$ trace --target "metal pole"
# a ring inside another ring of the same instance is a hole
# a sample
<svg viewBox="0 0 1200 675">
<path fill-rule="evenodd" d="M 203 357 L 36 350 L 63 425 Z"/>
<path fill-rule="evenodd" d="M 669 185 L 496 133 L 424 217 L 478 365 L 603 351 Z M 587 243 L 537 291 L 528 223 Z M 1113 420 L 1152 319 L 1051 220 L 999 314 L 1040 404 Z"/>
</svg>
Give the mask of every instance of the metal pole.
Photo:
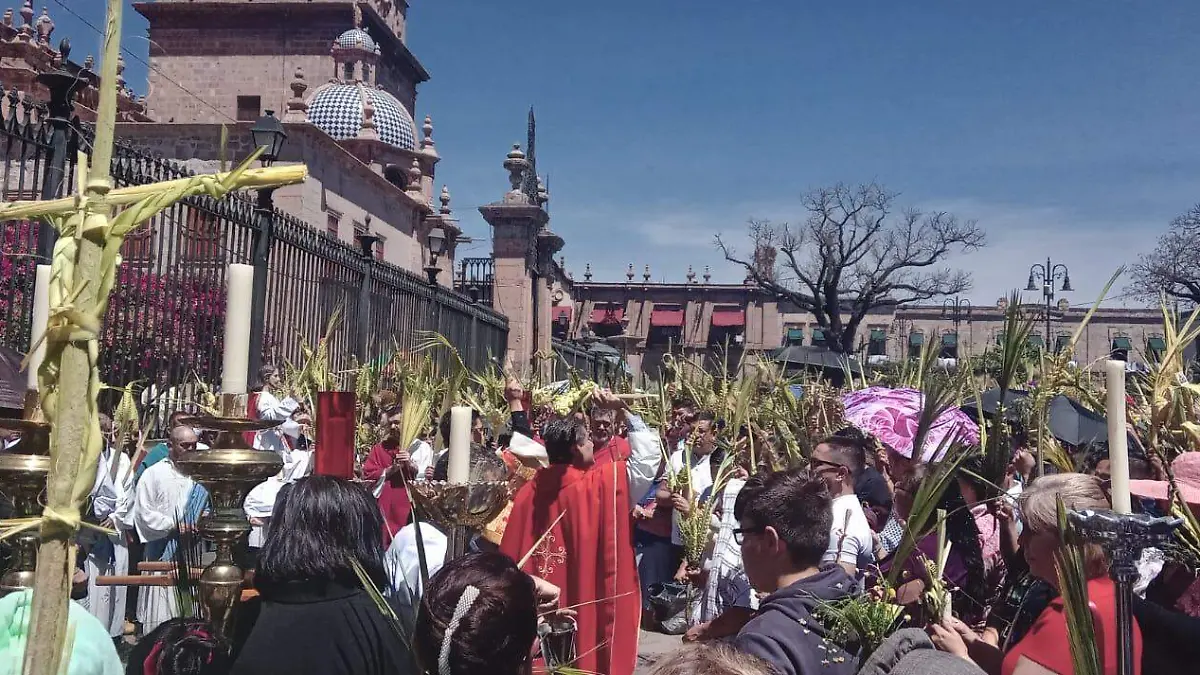
<svg viewBox="0 0 1200 675">
<path fill-rule="evenodd" d="M 372 295 L 371 288 L 373 281 L 373 261 L 371 255 L 363 255 L 363 261 L 365 266 L 358 296 L 358 308 L 356 320 L 356 355 L 360 363 L 366 363 L 369 359 L 369 345 Z"/>
<path fill-rule="evenodd" d="M 78 88 L 87 85 L 86 71 L 82 70 L 75 74 L 67 73 L 60 65 L 58 69 L 38 75 L 38 82 L 49 88 L 50 98 L 48 105 L 48 121 L 52 128 L 45 171 L 39 196 L 40 200 L 51 200 L 62 196 L 66 177 L 66 165 L 72 146 L 70 134 L 76 132 L 70 121 L 73 114 L 75 92 Z M 57 232 L 45 219 L 39 225 L 37 239 L 37 262 L 48 264 L 52 258 Z M 69 55 L 69 44 L 65 39 L 59 46 L 60 58 L 65 62 Z"/>
<path fill-rule="evenodd" d="M 252 264 L 254 268 L 254 275 L 252 289 L 249 352 L 248 359 L 248 382 L 256 382 L 262 365 L 263 345 L 265 330 L 265 310 L 268 282 L 270 250 L 272 246 L 274 213 L 273 198 L 273 187 L 258 190 L 257 202 L 255 210 L 257 227 L 252 236 Z"/>
</svg>

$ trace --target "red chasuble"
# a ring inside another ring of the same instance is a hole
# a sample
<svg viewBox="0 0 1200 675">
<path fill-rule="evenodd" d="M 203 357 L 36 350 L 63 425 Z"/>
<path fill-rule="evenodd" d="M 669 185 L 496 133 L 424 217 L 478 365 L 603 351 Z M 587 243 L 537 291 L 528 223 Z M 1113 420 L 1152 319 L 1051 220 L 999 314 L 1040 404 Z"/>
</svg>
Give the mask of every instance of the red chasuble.
<svg viewBox="0 0 1200 675">
<path fill-rule="evenodd" d="M 399 530 L 407 524 L 411 511 L 411 506 L 403 482 L 402 472 L 395 472 L 383 485 L 378 501 L 385 520 L 384 547 L 389 546 L 391 539 Z M 372 489 L 386 470 L 393 465 L 395 453 L 399 451 L 399 446 L 381 443 L 375 445 L 363 465 L 363 477 L 369 484 L 368 489 Z"/>
<path fill-rule="evenodd" d="M 628 440 L 617 435 L 613 435 L 607 443 L 602 446 L 596 446 L 594 450 L 595 465 L 602 465 L 617 461 L 623 461 L 628 459 L 631 454 L 631 450 Z"/>
<path fill-rule="evenodd" d="M 595 466 L 585 472 L 569 466 L 555 465 L 542 470 L 517 493 L 501 545 L 502 552 L 519 561 L 549 528 L 549 534 L 541 541 L 523 568 L 525 572 L 545 579 L 561 588 L 561 606 L 575 608 L 578 613 L 577 651 L 579 658 L 574 666 L 586 672 L 608 675 L 631 675 L 636 665 L 640 613 L 640 594 L 631 529 L 631 514 L 626 462 L 622 460 Z M 565 511 L 564 517 L 550 530 L 552 524 Z"/>
</svg>

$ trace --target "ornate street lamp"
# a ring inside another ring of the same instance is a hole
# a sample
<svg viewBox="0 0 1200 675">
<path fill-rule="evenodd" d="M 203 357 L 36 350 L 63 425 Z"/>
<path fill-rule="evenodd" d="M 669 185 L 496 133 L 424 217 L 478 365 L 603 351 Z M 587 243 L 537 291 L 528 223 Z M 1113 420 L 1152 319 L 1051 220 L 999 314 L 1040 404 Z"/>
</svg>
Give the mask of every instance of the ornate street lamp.
<svg viewBox="0 0 1200 675">
<path fill-rule="evenodd" d="M 250 381 L 255 379 L 261 366 L 263 336 L 265 328 L 265 312 L 269 256 L 272 245 L 274 213 L 273 194 L 275 188 L 263 188 L 258 191 L 256 207 L 257 227 L 252 234 L 252 263 L 254 267 L 254 277 L 252 290 L 250 348 L 248 363 Z M 260 163 L 265 167 L 276 161 L 281 153 L 287 135 L 281 122 L 274 115 L 274 111 L 267 110 L 266 115 L 260 118 L 250 130 L 256 148 L 265 148 L 259 157 Z"/>
<path fill-rule="evenodd" d="M 256 148 L 265 148 L 259 158 L 264 166 L 269 166 L 280 157 L 287 134 L 282 123 L 274 114 L 274 110 L 266 110 L 265 115 L 259 118 L 250 131 Z"/>
<path fill-rule="evenodd" d="M 430 260 L 429 265 L 424 268 L 430 284 L 436 284 L 436 279 L 441 270 L 437 265 L 438 259 L 445 251 L 446 238 L 444 228 L 439 225 L 432 227 L 427 237 L 427 243 L 430 255 Z"/>
<path fill-rule="evenodd" d="M 1056 283 L 1062 281 L 1058 288 L 1063 292 L 1072 292 L 1068 268 L 1062 264 L 1053 264 L 1049 256 L 1044 265 L 1039 263 L 1031 266 L 1026 291 L 1037 291 L 1039 282 L 1044 296 L 1045 308 L 1045 339 L 1042 344 L 1049 345 L 1051 340 L 1052 305 L 1055 297 Z"/>
</svg>

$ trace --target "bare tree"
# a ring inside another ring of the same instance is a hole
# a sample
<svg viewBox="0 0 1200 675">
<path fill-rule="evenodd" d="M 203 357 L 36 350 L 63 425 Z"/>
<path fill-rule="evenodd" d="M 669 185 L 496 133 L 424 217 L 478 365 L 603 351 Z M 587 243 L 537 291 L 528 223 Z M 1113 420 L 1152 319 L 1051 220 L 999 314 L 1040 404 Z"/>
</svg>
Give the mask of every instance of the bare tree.
<svg viewBox="0 0 1200 675">
<path fill-rule="evenodd" d="M 923 213 L 912 209 L 894 213 L 895 194 L 874 183 L 851 187 L 841 184 L 815 190 L 804 197 L 807 219 L 799 226 L 751 220 L 748 227 L 754 253 L 751 257 L 741 256 L 718 234 L 715 243 L 728 261 L 742 265 L 753 282 L 765 291 L 812 314 L 818 326 L 827 331 L 827 342 L 836 352 L 851 353 L 862 321 L 872 309 L 910 304 L 967 291 L 971 284 L 970 273 L 940 267 L 947 253 L 973 251 L 985 245 L 985 236 L 974 221 L 961 221 L 947 212 Z M 775 264 L 768 266 L 760 263 L 770 260 Z"/>
<path fill-rule="evenodd" d="M 1200 205 L 1195 205 L 1187 212 L 1172 220 L 1167 231 L 1159 238 L 1154 252 L 1141 256 L 1132 269 L 1132 280 L 1127 290 L 1132 295 L 1143 299 L 1157 301 L 1164 293 L 1170 297 L 1200 305 Z"/>
</svg>

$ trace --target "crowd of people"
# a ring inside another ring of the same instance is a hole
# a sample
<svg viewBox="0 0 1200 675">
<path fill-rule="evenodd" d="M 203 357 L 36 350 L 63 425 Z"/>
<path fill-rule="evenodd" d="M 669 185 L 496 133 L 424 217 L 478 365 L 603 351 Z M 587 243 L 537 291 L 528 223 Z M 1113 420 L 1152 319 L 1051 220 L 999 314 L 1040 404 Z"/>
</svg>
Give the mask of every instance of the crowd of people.
<svg viewBox="0 0 1200 675">
<path fill-rule="evenodd" d="M 234 632 L 225 636 L 184 610 L 170 586 L 98 585 L 98 579 L 137 571 L 137 561 L 171 563 L 185 546 L 198 559 L 197 521 L 209 506 L 207 492 L 175 466 L 184 454 L 206 448 L 205 437 L 182 411 L 169 411 L 166 441 L 148 450 L 106 444 L 98 463 L 89 517 L 117 534 L 81 534 L 77 600 L 97 625 L 77 635 L 105 634 L 110 644 L 138 636 L 122 672 L 146 675 L 312 673 L 530 674 L 556 665 L 544 638 L 554 625 L 573 627 L 572 667 L 586 673 L 629 675 L 637 665 L 639 628 L 680 636 L 684 648 L 657 664 L 657 673 L 900 674 L 922 672 L 1021 675 L 1074 672 L 1056 563 L 1061 547 L 1057 509 L 1109 509 L 1107 447 L 1077 447 L 1078 473 L 1041 473 L 1020 432 L 1015 433 L 1003 485 L 988 485 L 975 455 L 954 475 L 937 501 L 950 551 L 940 571 L 923 563 L 938 556 L 937 533 L 909 542 L 917 553 L 900 559 L 917 495 L 931 468 L 851 426 L 816 442 L 800 466 L 772 467 L 739 450 L 756 430 L 727 428 L 716 412 L 675 401 L 663 429 L 653 429 L 619 397 L 603 389 L 592 394 L 588 411 L 561 415 L 533 409 L 519 382 L 511 380 L 505 390 L 510 417 L 507 429 L 488 429 L 477 413 L 471 427 L 470 475 L 473 481 L 508 481 L 512 501 L 497 521 L 473 537 L 467 554 L 448 559 L 448 533 L 413 517 L 413 482 L 446 480 L 450 426 L 448 412 L 410 445 L 403 445 L 401 408 L 384 410 L 379 435 L 354 480 L 314 475 L 310 412 L 281 388 L 279 374 L 268 365 L 251 400 L 254 415 L 280 424 L 255 436 L 255 447 L 280 454 L 285 468 L 252 491 L 244 504 L 253 532 L 238 557 L 253 574 L 255 597 L 239 606 Z M 1184 673 L 1200 652 L 1200 586 L 1194 566 L 1149 548 L 1139 564 L 1134 627 L 1135 673 Z M 1167 513 L 1169 467 L 1186 503 L 1200 513 L 1200 453 L 1185 453 L 1166 468 L 1134 451 L 1131 490 L 1145 513 Z M 902 608 L 896 629 L 877 649 L 865 654 L 862 641 L 835 635 L 827 607 L 860 597 L 882 598 Z M 1085 546 L 1087 586 L 1104 673 L 1116 675 L 1116 591 L 1102 547 Z M 700 560 L 685 555 L 682 525 L 694 508 L 711 511 L 711 536 Z M 951 612 L 932 616 L 922 599 L 932 588 L 950 588 Z M 15 593 L 0 602 L 0 620 L 18 624 L 27 594 Z M 168 574 L 152 565 L 144 574 Z"/>
</svg>

